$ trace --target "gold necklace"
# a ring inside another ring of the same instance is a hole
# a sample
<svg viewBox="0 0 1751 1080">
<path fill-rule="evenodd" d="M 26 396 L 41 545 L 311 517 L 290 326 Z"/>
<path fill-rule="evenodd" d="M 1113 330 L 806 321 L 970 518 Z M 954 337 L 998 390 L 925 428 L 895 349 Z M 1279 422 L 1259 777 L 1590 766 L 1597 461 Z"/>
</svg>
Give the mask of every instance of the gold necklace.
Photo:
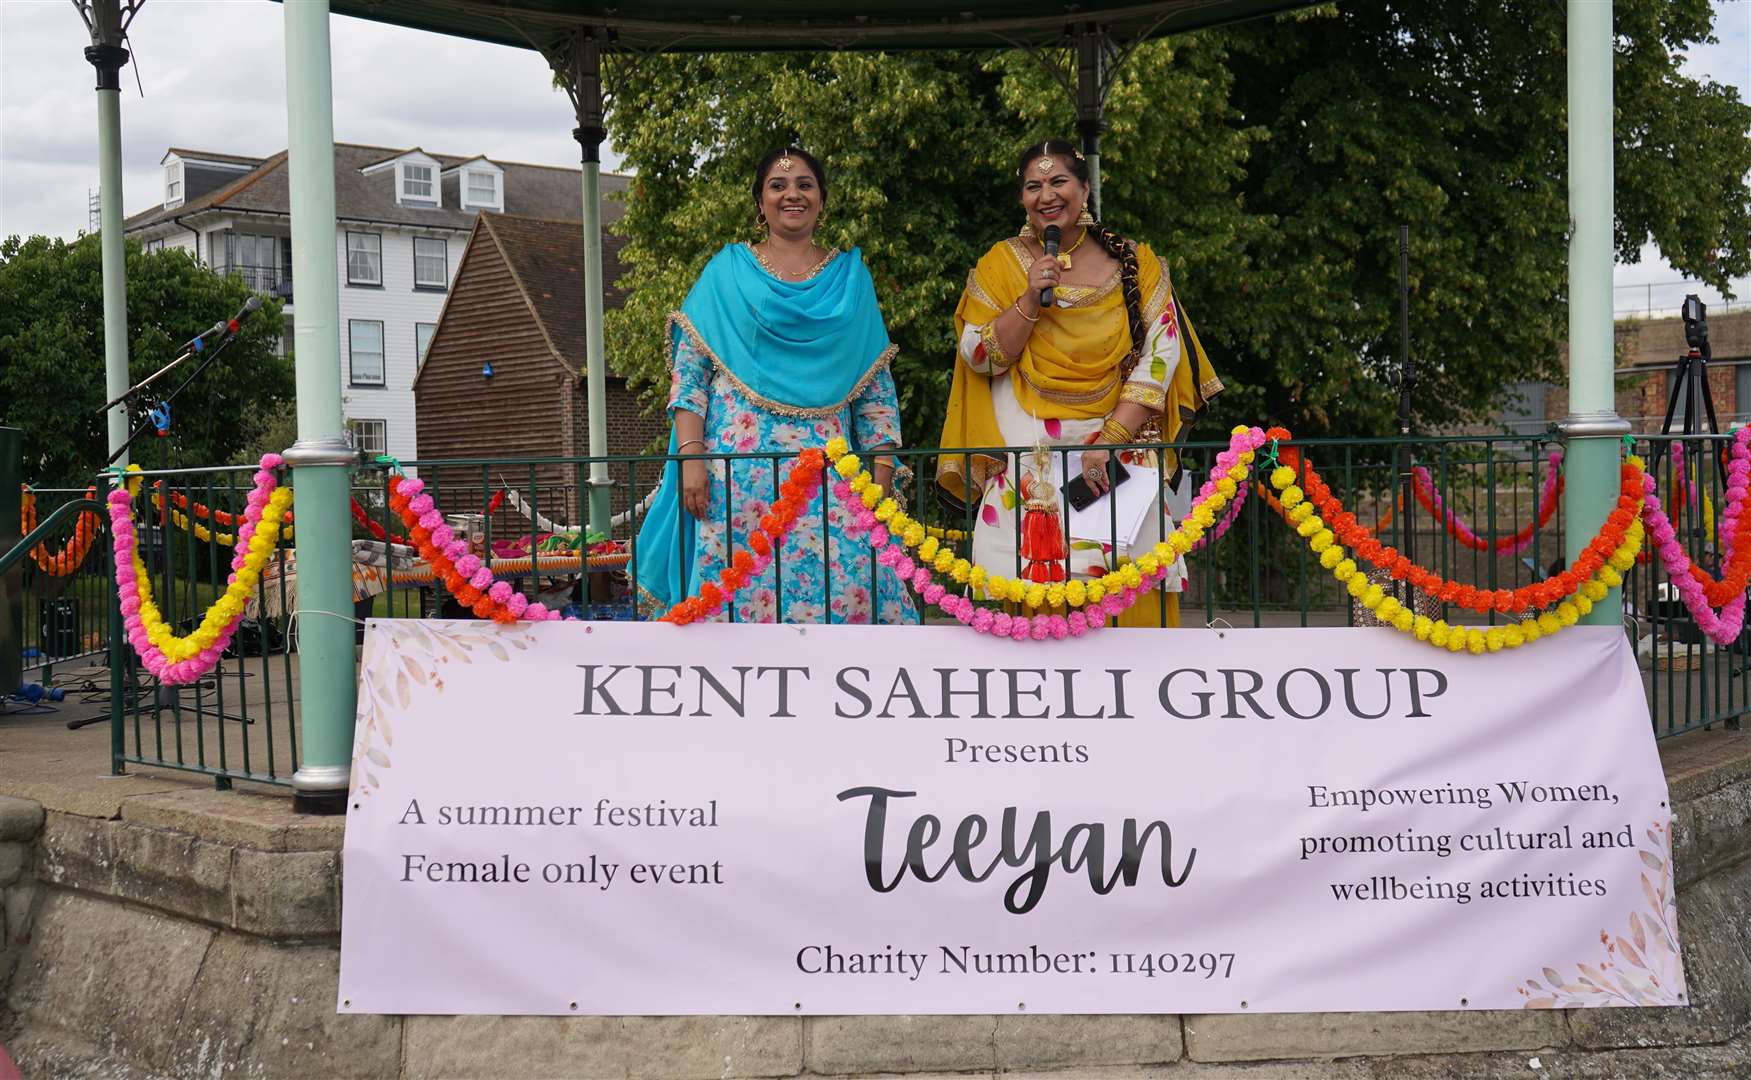
<svg viewBox="0 0 1751 1080">
<path fill-rule="evenodd" d="M 1068 271 L 1073 269 L 1071 255 L 1087 238 L 1089 231 L 1085 226 L 1082 233 L 1071 247 L 1061 252 L 1057 257 L 1064 270 Z"/>
<path fill-rule="evenodd" d="M 798 283 L 809 280 L 821 271 L 836 253 L 836 249 L 831 249 L 817 262 L 810 267 L 800 271 L 791 271 L 782 269 L 769 259 L 768 254 L 764 252 L 756 245 L 749 246 L 761 266 L 775 278 Z"/>
</svg>

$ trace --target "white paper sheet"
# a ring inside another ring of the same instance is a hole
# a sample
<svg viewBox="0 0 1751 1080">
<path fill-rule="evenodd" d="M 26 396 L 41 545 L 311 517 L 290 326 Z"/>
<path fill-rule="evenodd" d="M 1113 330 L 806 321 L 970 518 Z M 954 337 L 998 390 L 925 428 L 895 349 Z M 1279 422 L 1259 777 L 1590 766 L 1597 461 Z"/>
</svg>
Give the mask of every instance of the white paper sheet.
<svg viewBox="0 0 1751 1080">
<path fill-rule="evenodd" d="M 1067 523 L 1068 534 L 1073 539 L 1113 544 L 1120 552 L 1129 552 L 1147 514 L 1153 508 L 1155 492 L 1149 482 L 1151 470 L 1128 466 L 1131 474 L 1129 480 L 1117 486 L 1082 510 L 1071 507 Z M 1081 452 L 1067 454 L 1067 467 L 1072 478 L 1081 475 Z M 1115 519 L 1117 540 L 1113 540 Z"/>
</svg>

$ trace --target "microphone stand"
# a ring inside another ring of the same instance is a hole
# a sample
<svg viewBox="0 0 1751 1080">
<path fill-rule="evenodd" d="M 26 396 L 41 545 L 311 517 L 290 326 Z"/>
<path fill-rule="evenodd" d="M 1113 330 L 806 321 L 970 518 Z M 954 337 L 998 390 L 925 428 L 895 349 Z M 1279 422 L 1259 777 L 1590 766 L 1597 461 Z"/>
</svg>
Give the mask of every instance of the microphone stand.
<svg viewBox="0 0 1751 1080">
<path fill-rule="evenodd" d="M 167 407 L 190 385 L 199 378 L 206 368 L 236 339 L 237 335 L 231 334 L 214 346 L 204 351 L 204 359 L 161 403 Z M 106 461 L 106 465 L 113 465 L 119 457 L 126 453 L 136 440 L 156 424 L 149 420 L 133 429 L 128 438 Z M 148 379 L 117 401 L 124 405 L 131 395 L 152 380 Z"/>
</svg>

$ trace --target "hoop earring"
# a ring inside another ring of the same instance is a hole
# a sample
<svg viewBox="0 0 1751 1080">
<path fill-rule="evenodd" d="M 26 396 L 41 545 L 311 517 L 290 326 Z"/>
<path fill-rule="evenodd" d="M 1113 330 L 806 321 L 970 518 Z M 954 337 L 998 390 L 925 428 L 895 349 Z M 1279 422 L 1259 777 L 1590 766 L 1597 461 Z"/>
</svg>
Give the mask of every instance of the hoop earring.
<svg viewBox="0 0 1751 1080">
<path fill-rule="evenodd" d="M 1075 223 L 1081 226 L 1091 226 L 1096 224 L 1096 220 L 1085 205 Z"/>
<path fill-rule="evenodd" d="M 763 211 L 758 211 L 756 217 L 756 233 L 767 230 L 769 226 L 765 215 Z"/>
<path fill-rule="evenodd" d="M 1023 238 L 1033 238 L 1034 234 L 1032 229 L 1030 220 L 1024 217 L 1024 221 L 1017 235 Z"/>
</svg>

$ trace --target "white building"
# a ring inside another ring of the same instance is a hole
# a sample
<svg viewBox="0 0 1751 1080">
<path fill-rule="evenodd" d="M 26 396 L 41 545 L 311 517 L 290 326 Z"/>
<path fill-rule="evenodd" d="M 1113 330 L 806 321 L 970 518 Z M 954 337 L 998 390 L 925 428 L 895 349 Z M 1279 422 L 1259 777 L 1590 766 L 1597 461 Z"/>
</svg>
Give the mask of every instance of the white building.
<svg viewBox="0 0 1751 1080">
<path fill-rule="evenodd" d="M 483 155 L 468 157 L 342 143 L 335 146 L 336 229 L 335 256 L 339 269 L 343 403 L 350 430 L 362 451 L 417 458 L 413 380 L 421 357 L 436 327 L 477 212 L 484 209 L 532 217 L 574 219 L 581 216 L 580 170 L 493 161 Z M 161 205 L 127 219 L 124 230 L 151 248 L 184 248 L 218 272 L 239 275 L 254 288 L 285 299 L 284 343 L 289 347 L 296 313 L 290 238 L 290 205 L 285 152 L 262 158 L 172 147 L 163 157 L 164 183 Z M 624 177 L 603 175 L 603 191 L 624 190 Z M 604 206 L 610 220 L 622 209 L 616 200 Z"/>
</svg>

